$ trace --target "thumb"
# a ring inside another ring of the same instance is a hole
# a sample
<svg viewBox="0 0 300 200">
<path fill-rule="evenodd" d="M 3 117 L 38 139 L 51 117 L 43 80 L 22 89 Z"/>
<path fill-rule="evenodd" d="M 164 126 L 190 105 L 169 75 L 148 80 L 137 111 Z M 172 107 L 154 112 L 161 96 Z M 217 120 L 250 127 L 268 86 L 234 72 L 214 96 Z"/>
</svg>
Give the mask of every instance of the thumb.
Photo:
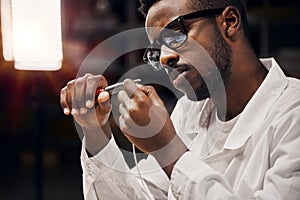
<svg viewBox="0 0 300 200">
<path fill-rule="evenodd" d="M 153 104 L 158 104 L 162 105 L 164 104 L 158 95 L 155 89 L 153 88 L 155 87 L 149 86 L 141 86 L 140 89 L 146 94 Z"/>
<path fill-rule="evenodd" d="M 110 96 L 109 92 L 105 91 L 102 92 L 98 95 L 97 100 L 98 103 L 100 108 L 100 112 L 103 114 L 108 114 L 111 110 Z"/>
</svg>

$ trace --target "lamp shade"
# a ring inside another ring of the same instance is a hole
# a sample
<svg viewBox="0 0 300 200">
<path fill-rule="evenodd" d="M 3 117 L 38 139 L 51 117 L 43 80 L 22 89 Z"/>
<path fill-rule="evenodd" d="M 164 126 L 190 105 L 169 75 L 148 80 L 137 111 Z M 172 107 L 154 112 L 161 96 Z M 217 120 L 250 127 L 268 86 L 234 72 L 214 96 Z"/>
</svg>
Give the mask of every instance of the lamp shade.
<svg viewBox="0 0 300 200">
<path fill-rule="evenodd" d="M 9 59 L 13 58 L 15 62 L 15 68 L 22 70 L 57 70 L 61 68 L 62 60 L 63 56 L 62 51 L 61 16 L 61 11 L 60 0 L 2 0 L 2 6 L 4 5 L 8 8 L 11 4 L 11 12 L 8 10 L 1 14 L 10 14 L 11 20 L 9 16 L 2 19 L 2 31 L 3 37 L 3 41 L 7 40 L 3 46 L 4 58 Z M 6 18 L 9 22 L 3 22 Z M 3 27 L 4 24 L 7 27 Z M 11 26 L 9 23 L 10 20 Z"/>
</svg>

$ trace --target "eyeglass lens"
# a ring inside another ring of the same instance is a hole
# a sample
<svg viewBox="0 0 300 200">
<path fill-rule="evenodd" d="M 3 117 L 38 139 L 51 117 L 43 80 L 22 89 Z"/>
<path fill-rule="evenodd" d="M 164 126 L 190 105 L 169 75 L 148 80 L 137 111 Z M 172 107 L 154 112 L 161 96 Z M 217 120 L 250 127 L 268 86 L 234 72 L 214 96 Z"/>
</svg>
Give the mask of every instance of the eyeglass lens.
<svg viewBox="0 0 300 200">
<path fill-rule="evenodd" d="M 169 48 L 174 49 L 178 48 L 183 45 L 187 38 L 187 36 L 184 28 L 182 24 L 182 23 L 177 20 L 178 21 L 175 21 L 166 28 L 168 29 L 164 29 L 161 35 L 161 39 L 160 39 L 163 43 L 165 45 Z M 160 70 L 162 67 L 159 61 L 160 57 L 161 45 L 154 43 L 148 47 L 148 48 L 145 53 L 144 57 L 144 61 L 145 61 L 149 64 L 156 70 Z"/>
<path fill-rule="evenodd" d="M 182 23 L 179 21 L 175 21 L 175 22 L 171 24 L 168 28 L 163 31 L 162 37 L 164 44 L 168 47 L 172 49 L 174 49 L 178 48 L 183 45 L 184 42 L 186 41 L 187 37 L 185 30 Z"/>
</svg>

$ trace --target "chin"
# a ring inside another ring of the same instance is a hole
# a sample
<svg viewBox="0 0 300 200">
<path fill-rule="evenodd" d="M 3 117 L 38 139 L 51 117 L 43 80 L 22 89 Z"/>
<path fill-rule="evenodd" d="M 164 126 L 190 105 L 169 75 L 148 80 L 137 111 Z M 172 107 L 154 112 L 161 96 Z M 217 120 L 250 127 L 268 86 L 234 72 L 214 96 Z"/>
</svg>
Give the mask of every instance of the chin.
<svg viewBox="0 0 300 200">
<path fill-rule="evenodd" d="M 210 96 L 209 94 L 199 94 L 195 95 L 194 93 L 194 95 L 186 94 L 187 98 L 192 101 L 200 101 L 204 100 L 211 97 Z"/>
<path fill-rule="evenodd" d="M 188 88 L 190 89 L 188 90 L 183 89 L 185 88 L 176 88 L 185 94 L 189 100 L 194 101 L 200 101 L 204 100 L 208 98 L 210 98 L 210 94 L 207 87 L 206 86 L 206 85 L 201 86 L 203 87 L 199 87 L 195 89 Z"/>
</svg>

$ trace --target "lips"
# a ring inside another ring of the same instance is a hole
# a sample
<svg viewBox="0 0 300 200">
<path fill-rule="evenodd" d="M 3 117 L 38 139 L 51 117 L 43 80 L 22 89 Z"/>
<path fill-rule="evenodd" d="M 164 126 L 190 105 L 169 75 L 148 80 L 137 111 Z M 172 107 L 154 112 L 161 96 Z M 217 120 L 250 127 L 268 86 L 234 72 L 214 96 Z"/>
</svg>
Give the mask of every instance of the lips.
<svg viewBox="0 0 300 200">
<path fill-rule="evenodd" d="M 178 65 L 174 66 L 172 68 L 168 68 L 168 73 L 171 81 L 173 82 L 178 76 L 186 71 L 188 71 L 189 67 L 186 65 Z"/>
</svg>

